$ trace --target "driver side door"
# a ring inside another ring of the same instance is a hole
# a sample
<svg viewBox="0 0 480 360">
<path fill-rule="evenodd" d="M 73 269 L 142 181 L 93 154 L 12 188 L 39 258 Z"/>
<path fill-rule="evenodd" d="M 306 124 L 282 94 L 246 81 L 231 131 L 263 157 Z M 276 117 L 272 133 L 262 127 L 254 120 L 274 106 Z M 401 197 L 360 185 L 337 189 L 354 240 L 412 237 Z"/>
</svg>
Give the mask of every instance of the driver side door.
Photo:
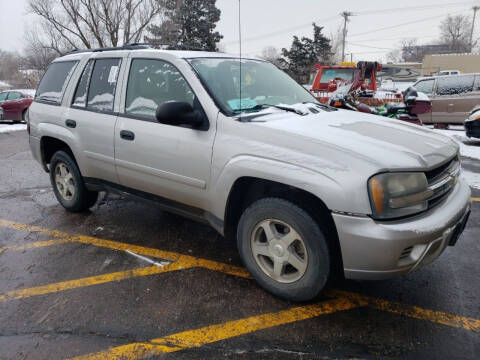
<svg viewBox="0 0 480 360">
<path fill-rule="evenodd" d="M 210 177 L 210 170 L 215 129 L 210 125 L 207 130 L 201 130 L 158 123 L 155 116 L 156 109 L 166 102 L 173 101 L 187 102 L 197 109 L 203 111 L 200 102 L 189 84 L 178 69 L 171 63 L 161 59 L 134 58 L 130 59 L 124 103 L 124 110 L 119 115 L 115 130 L 115 161 L 117 174 L 121 185 L 195 207 L 201 207 L 205 200 Z"/>
</svg>

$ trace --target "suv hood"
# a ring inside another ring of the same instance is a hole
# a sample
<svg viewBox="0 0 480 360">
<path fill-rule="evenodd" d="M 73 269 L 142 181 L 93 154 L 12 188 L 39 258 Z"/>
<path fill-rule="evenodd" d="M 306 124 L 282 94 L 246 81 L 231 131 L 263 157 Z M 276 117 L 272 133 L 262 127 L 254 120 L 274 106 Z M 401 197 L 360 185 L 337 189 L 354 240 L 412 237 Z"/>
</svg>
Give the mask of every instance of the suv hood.
<svg viewBox="0 0 480 360">
<path fill-rule="evenodd" d="M 458 144 L 448 137 L 436 133 L 428 129 L 397 120 L 394 120 L 379 116 L 344 110 L 322 112 L 311 114 L 302 116 L 290 113 L 276 112 L 263 115 L 257 114 L 251 121 L 262 127 L 270 130 L 267 134 L 274 132 L 288 136 L 287 144 L 291 144 L 295 147 L 312 148 L 304 142 L 319 144 L 320 148 L 324 146 L 348 153 L 360 160 L 367 161 L 382 169 L 429 169 L 455 156 L 459 148 Z"/>
</svg>

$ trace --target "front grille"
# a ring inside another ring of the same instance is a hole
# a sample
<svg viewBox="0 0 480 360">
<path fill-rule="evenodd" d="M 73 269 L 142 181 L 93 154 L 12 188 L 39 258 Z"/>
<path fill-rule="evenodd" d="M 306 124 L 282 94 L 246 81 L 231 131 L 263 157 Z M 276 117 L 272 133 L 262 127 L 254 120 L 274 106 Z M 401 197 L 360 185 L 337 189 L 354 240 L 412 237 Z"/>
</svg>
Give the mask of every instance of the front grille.
<svg viewBox="0 0 480 360">
<path fill-rule="evenodd" d="M 432 170 L 425 172 L 428 182 L 429 188 L 433 193 L 428 200 L 428 207 L 430 208 L 434 206 L 440 202 L 451 192 L 455 185 L 457 181 L 460 169 L 460 163 L 457 157 L 456 157 L 444 164 Z"/>
</svg>

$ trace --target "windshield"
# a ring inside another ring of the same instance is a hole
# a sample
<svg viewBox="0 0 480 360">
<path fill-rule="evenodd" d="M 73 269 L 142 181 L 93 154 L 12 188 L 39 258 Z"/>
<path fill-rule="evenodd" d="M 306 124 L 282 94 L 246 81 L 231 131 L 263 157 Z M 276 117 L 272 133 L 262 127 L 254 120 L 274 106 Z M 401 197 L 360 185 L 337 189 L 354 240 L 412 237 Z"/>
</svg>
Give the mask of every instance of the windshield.
<svg viewBox="0 0 480 360">
<path fill-rule="evenodd" d="M 203 82 L 224 112 L 231 115 L 243 112 L 258 111 L 262 109 L 262 105 L 292 105 L 305 102 L 318 103 L 316 99 L 305 89 L 297 83 L 285 73 L 272 64 L 267 62 L 252 60 L 242 60 L 241 75 L 241 86 L 240 82 L 240 61 L 236 59 L 224 58 L 198 58 L 189 60 L 191 64 L 198 73 Z"/>
<path fill-rule="evenodd" d="M 342 79 L 348 82 L 352 81 L 353 79 L 355 69 L 324 69 L 322 73 L 321 79 L 320 83 L 327 83 L 331 80 L 338 78 Z"/>
</svg>

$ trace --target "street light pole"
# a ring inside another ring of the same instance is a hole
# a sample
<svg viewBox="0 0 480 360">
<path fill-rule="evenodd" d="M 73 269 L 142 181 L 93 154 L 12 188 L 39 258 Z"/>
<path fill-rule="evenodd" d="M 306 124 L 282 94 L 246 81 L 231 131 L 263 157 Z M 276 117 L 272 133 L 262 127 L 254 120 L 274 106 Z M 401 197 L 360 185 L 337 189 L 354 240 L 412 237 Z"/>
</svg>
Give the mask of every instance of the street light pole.
<svg viewBox="0 0 480 360">
<path fill-rule="evenodd" d="M 349 21 L 349 17 L 353 15 L 353 13 L 346 11 L 345 11 L 340 14 L 344 19 L 343 35 L 342 48 L 342 62 L 345 61 L 345 48 L 346 44 L 347 26 L 347 22 Z"/>
<path fill-rule="evenodd" d="M 475 22 L 476 18 L 476 14 L 477 12 L 480 8 L 480 6 L 475 6 L 472 8 L 474 12 L 473 15 L 472 25 L 471 29 L 470 40 L 470 52 L 474 51 L 473 50 L 473 38 Z"/>
</svg>

